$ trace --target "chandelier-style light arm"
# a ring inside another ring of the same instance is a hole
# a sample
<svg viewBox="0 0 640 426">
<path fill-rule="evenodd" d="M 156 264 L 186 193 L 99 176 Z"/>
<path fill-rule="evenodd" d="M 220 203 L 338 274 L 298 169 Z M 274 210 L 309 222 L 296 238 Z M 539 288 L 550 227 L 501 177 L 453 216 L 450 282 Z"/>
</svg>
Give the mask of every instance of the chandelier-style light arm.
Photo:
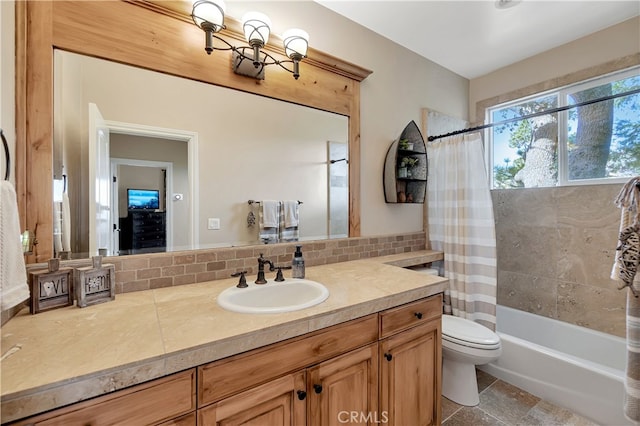
<svg viewBox="0 0 640 426">
<path fill-rule="evenodd" d="M 258 12 L 247 12 L 243 19 L 243 29 L 246 41 L 250 46 L 236 47 L 215 34 L 225 28 L 224 21 L 225 5 L 223 0 L 193 0 L 192 18 L 195 25 L 202 29 L 205 33 L 205 50 L 209 55 L 214 50 L 232 50 L 234 54 L 234 71 L 237 72 L 243 61 L 248 60 L 252 62 L 257 73 L 247 73 L 246 69 L 239 73 L 254 76 L 262 75 L 262 69 L 268 65 L 277 65 L 291 73 L 296 80 L 300 77 L 299 66 L 300 61 L 306 58 L 309 36 L 305 31 L 298 29 L 291 29 L 286 31 L 283 36 L 283 42 L 286 56 L 290 59 L 280 61 L 268 53 L 262 50 L 268 41 L 270 33 L 271 22 L 267 16 Z M 226 47 L 217 47 L 213 44 L 214 38 L 222 42 Z M 293 63 L 293 69 L 287 68 L 286 63 Z M 251 55 L 245 53 L 246 48 L 251 50 Z"/>
</svg>

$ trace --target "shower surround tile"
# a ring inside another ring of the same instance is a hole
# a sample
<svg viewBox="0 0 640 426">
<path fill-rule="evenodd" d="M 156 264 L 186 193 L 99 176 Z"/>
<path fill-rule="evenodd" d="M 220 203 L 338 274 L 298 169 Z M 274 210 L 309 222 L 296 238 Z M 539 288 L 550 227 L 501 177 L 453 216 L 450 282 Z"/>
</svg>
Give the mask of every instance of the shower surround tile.
<svg viewBox="0 0 640 426">
<path fill-rule="evenodd" d="M 498 271 L 498 283 L 509 283 L 509 285 L 499 285 L 497 295 L 498 304 L 552 318 L 557 318 L 557 281 L 552 279 L 540 277 L 532 275 L 506 271 Z"/>
<path fill-rule="evenodd" d="M 573 283 L 561 283 L 558 288 L 558 319 L 567 322 L 622 337 L 625 336 L 626 324 L 625 310 L 626 302 L 626 291 L 620 291 L 615 288 L 607 289 Z"/>
<path fill-rule="evenodd" d="M 526 221 L 518 226 L 496 227 L 497 260 L 498 270 L 508 271 L 528 274 L 540 277 L 555 278 L 557 274 L 557 264 L 559 241 L 559 237 L 555 227 L 540 227 L 530 226 Z"/>
<path fill-rule="evenodd" d="M 491 191 L 495 216 L 498 276 L 498 303 L 526 311 L 620 336 L 625 337 L 625 292 L 617 290 L 616 283 L 610 278 L 617 242 L 620 215 L 620 211 L 613 203 L 623 184 L 583 185 L 566 187 L 496 190 Z"/>
</svg>

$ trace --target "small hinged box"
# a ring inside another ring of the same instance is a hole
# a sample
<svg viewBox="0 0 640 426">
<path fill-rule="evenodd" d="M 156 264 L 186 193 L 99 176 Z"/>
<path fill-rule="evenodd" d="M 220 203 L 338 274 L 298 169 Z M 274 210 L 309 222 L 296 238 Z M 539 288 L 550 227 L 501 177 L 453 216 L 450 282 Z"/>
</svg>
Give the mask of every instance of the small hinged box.
<svg viewBox="0 0 640 426">
<path fill-rule="evenodd" d="M 48 269 L 34 271 L 29 273 L 29 279 L 31 296 L 30 305 L 30 313 L 35 314 L 52 309 L 73 305 L 73 268 L 59 268 L 59 259 L 53 258 L 48 261 Z"/>
<path fill-rule="evenodd" d="M 77 268 L 75 274 L 75 289 L 77 302 L 77 306 L 82 308 L 88 306 L 109 301 L 115 299 L 115 266 L 112 264 L 102 264 L 102 256 L 94 256 L 92 259 L 92 266 Z"/>
</svg>

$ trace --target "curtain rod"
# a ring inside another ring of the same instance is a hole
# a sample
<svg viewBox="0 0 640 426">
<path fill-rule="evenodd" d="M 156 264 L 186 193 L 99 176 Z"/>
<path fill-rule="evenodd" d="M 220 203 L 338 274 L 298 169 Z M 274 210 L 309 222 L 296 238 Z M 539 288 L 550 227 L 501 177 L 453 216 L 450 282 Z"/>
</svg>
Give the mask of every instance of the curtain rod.
<svg viewBox="0 0 640 426">
<path fill-rule="evenodd" d="M 638 93 L 640 93 L 640 89 L 635 89 L 623 93 L 611 95 L 574 104 L 568 105 L 534 113 L 501 121 L 460 130 L 436 136 L 430 136 L 426 139 L 431 142 L 438 139 L 454 135 L 466 133 L 493 127 L 496 126 L 522 120 L 563 111 L 574 108 L 588 105 Z"/>
</svg>

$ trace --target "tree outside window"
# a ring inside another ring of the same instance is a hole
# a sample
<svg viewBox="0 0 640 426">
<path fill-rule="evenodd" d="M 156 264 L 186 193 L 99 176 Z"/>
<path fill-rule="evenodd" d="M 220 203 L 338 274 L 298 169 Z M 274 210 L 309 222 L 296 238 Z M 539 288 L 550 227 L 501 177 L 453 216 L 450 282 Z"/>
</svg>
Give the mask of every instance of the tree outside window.
<svg viewBox="0 0 640 426">
<path fill-rule="evenodd" d="M 492 149 L 493 188 L 542 187 L 588 183 L 624 181 L 630 177 L 640 174 L 640 92 L 608 100 L 570 109 L 566 111 L 538 116 L 495 126 L 489 130 Z M 640 67 L 621 74 L 601 78 L 559 90 L 515 101 L 489 109 L 488 116 L 492 123 L 515 119 L 561 106 L 575 104 L 640 89 Z"/>
</svg>

